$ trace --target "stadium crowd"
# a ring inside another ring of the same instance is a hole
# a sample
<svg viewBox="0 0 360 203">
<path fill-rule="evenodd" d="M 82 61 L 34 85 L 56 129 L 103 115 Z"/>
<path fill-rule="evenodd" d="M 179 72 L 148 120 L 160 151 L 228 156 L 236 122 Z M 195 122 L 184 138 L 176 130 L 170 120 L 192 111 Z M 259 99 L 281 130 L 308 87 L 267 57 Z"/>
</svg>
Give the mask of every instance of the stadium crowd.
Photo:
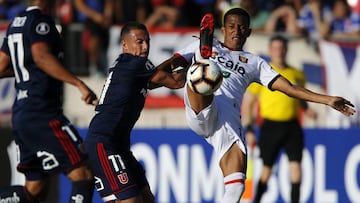
<svg viewBox="0 0 360 203">
<path fill-rule="evenodd" d="M 310 35 L 317 35 L 324 37 L 334 34 L 356 35 L 359 36 L 360 26 L 360 1 L 338 0 L 274 0 L 270 1 L 264 0 L 164 0 L 152 0 L 148 1 L 142 0 L 131 1 L 117 0 L 83 0 L 87 5 L 95 5 L 94 2 L 112 2 L 112 9 L 111 24 L 122 24 L 129 21 L 137 21 L 145 24 L 149 28 L 154 27 L 169 28 L 198 26 L 198 22 L 205 13 L 210 12 L 214 13 L 217 17 L 216 27 L 220 27 L 222 13 L 231 6 L 240 6 L 248 10 L 252 17 L 252 28 L 256 31 L 270 32 L 285 31 L 291 35 L 302 36 L 306 33 Z M 76 1 L 64 0 L 57 0 L 57 19 L 64 25 L 75 22 L 82 22 L 81 12 L 76 5 Z M 0 0 L 0 19 L 4 22 L 10 20 L 21 10 L 25 8 L 25 0 Z M 92 15 L 96 15 L 95 11 Z"/>
<path fill-rule="evenodd" d="M 198 27 L 198 23 L 203 15 L 208 12 L 214 13 L 216 20 L 215 26 L 220 29 L 222 13 L 232 6 L 240 6 L 246 9 L 252 17 L 251 24 L 253 31 L 267 34 L 282 33 L 290 37 L 305 37 L 310 44 L 317 50 L 317 41 L 322 38 L 336 37 L 335 38 L 355 40 L 360 37 L 360 1 L 338 0 L 217 0 L 137 0 L 133 1 L 117 0 L 56 0 L 57 20 L 66 32 L 68 24 L 78 23 L 86 25 L 82 36 L 84 49 L 87 54 L 87 64 L 89 75 L 106 76 L 107 59 L 104 55 L 108 46 L 109 27 L 113 25 L 121 25 L 129 21 L 137 21 L 145 24 L 148 28 L 169 29 L 184 27 Z M 10 20 L 21 10 L 25 8 L 25 0 L 0 0 L 0 20 L 4 25 Z"/>
</svg>

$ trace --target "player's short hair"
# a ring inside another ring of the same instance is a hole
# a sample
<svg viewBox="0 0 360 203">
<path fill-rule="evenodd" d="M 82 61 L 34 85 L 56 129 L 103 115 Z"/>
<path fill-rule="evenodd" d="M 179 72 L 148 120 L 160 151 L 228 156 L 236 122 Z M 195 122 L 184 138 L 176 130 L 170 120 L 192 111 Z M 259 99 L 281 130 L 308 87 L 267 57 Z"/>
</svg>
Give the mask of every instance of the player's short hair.
<svg viewBox="0 0 360 203">
<path fill-rule="evenodd" d="M 125 24 L 122 28 L 120 36 L 120 41 L 122 41 L 124 39 L 125 35 L 129 34 L 131 30 L 135 29 L 139 29 L 145 31 L 145 32 L 149 37 L 149 33 L 145 25 L 141 23 L 133 21 L 131 22 L 129 22 Z"/>
<path fill-rule="evenodd" d="M 246 17 L 246 22 L 249 27 L 250 25 L 250 16 L 248 12 L 244 9 L 239 7 L 233 7 L 224 12 L 223 19 L 223 24 L 224 26 L 227 20 L 227 17 L 230 15 L 237 15 L 241 16 Z"/>
<path fill-rule="evenodd" d="M 270 38 L 269 43 L 269 47 L 273 41 L 281 41 L 284 45 L 287 50 L 288 46 L 288 39 L 284 36 L 279 34 L 275 34 L 277 35 L 274 35 Z"/>
</svg>

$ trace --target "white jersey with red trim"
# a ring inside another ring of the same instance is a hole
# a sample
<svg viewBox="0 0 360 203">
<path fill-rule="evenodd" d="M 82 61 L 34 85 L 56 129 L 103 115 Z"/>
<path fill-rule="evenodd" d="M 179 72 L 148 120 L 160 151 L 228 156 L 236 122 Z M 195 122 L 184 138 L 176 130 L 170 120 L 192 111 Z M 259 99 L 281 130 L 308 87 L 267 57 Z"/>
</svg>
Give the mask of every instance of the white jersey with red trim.
<svg viewBox="0 0 360 203">
<path fill-rule="evenodd" d="M 220 42 L 218 40 L 214 40 L 211 60 L 215 61 L 221 68 L 223 73 L 223 81 L 221 86 L 214 94 L 218 97 L 222 97 L 223 102 L 233 106 L 234 104 L 239 105 L 242 101 L 243 95 L 251 82 L 257 82 L 265 86 L 270 87 L 273 81 L 278 75 L 266 61 L 259 56 L 243 51 L 233 51 L 226 47 Z M 199 39 L 176 53 L 182 56 L 190 63 L 193 59 L 195 52 L 199 50 Z"/>
<path fill-rule="evenodd" d="M 204 137 L 207 142 L 213 146 L 218 162 L 235 142 L 245 155 L 247 152 L 245 138 L 242 132 L 240 110 L 240 105 L 242 101 L 243 95 L 251 82 L 257 82 L 269 87 L 271 87 L 272 82 L 277 78 L 279 74 L 273 70 L 269 64 L 265 60 L 260 57 L 244 51 L 234 51 L 229 49 L 216 40 L 213 41 L 213 53 L 210 59 L 214 61 L 221 67 L 223 74 L 223 81 L 220 87 L 214 94 L 214 99 L 211 104 L 200 112 L 195 113 L 192 109 L 187 95 L 187 91 L 184 92 L 184 97 L 186 117 L 187 122 L 190 128 L 199 135 Z M 176 53 L 181 56 L 191 63 L 196 57 L 200 56 L 199 49 L 199 40 Z"/>
</svg>

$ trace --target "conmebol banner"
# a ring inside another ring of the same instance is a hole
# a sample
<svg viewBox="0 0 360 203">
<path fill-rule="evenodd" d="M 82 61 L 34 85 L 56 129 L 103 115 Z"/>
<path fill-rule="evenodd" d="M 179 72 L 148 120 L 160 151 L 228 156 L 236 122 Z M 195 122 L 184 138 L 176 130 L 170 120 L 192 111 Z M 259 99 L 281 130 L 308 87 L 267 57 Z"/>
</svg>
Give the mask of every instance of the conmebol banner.
<svg viewBox="0 0 360 203">
<path fill-rule="evenodd" d="M 204 203 L 217 202 L 221 199 L 223 192 L 223 181 L 221 172 L 210 147 L 204 140 L 189 130 L 171 129 L 158 129 L 144 130 L 136 129 L 132 136 L 133 140 L 132 149 L 135 155 L 142 163 L 147 172 L 147 176 L 158 203 Z M 346 130 L 337 130 L 309 129 L 305 130 L 306 140 L 302 166 L 303 172 L 301 191 L 301 202 L 312 203 L 334 203 L 359 202 L 360 198 L 360 129 L 351 128 Z M 273 174 L 269 182 L 268 189 L 263 198 L 265 202 L 290 202 L 290 185 L 288 169 L 288 161 L 286 155 L 281 155 L 275 165 Z M 254 188 L 260 173 L 262 163 L 258 156 L 257 148 L 250 158 L 251 163 L 248 172 L 247 189 L 241 202 L 251 202 L 255 192 Z M 60 187 L 61 202 L 66 202 L 70 186 L 68 181 L 63 177 Z M 101 202 L 97 195 L 94 202 Z M 80 132 L 85 134 L 86 130 Z"/>
</svg>

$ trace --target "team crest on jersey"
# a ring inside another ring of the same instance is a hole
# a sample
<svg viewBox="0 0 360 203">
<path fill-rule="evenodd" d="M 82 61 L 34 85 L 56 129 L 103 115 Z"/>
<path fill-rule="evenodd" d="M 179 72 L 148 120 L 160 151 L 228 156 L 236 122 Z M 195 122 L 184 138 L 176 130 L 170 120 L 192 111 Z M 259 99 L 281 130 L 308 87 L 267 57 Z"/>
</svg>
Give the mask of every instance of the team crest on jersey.
<svg viewBox="0 0 360 203">
<path fill-rule="evenodd" d="M 248 59 L 247 58 L 243 56 L 239 56 L 239 60 L 244 63 L 247 63 L 248 61 Z"/>
<path fill-rule="evenodd" d="M 41 23 L 39 23 L 36 27 L 36 32 L 41 35 L 45 35 L 49 33 L 50 31 L 50 27 L 47 23 L 43 22 Z"/>
<path fill-rule="evenodd" d="M 129 180 L 128 176 L 126 172 L 125 172 L 123 173 L 122 173 L 118 175 L 118 180 L 119 178 L 120 183 L 125 184 L 127 184 Z"/>
</svg>

